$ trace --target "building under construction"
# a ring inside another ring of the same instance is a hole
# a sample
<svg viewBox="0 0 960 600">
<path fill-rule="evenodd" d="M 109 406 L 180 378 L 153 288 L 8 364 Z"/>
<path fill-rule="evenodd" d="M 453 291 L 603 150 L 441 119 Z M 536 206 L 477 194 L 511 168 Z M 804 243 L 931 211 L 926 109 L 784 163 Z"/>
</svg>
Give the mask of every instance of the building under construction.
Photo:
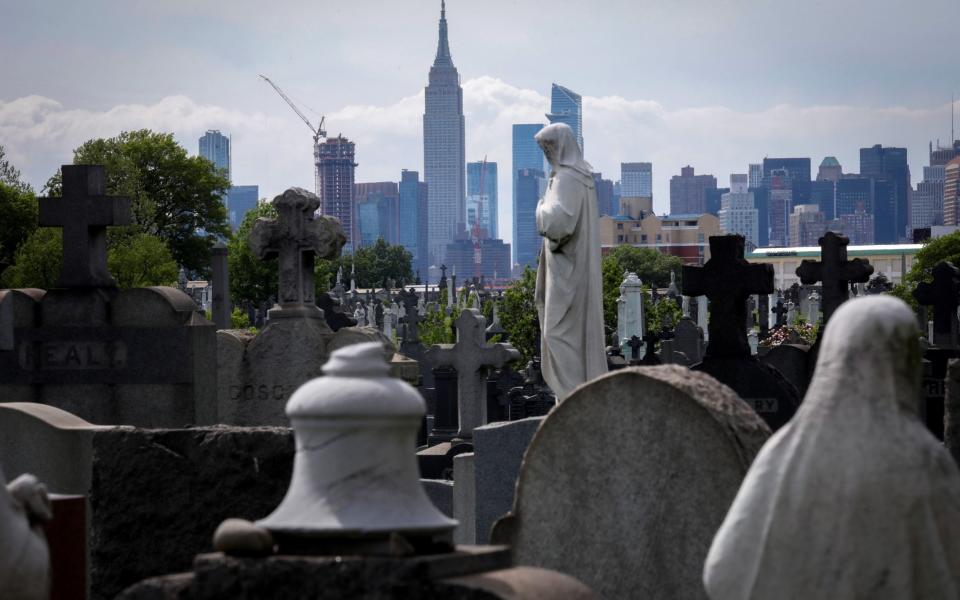
<svg viewBox="0 0 960 600">
<path fill-rule="evenodd" d="M 320 210 L 321 214 L 337 218 L 340 222 L 344 233 L 347 238 L 345 248 L 352 251 L 354 247 L 354 225 L 353 221 L 354 209 L 353 195 L 355 168 L 355 144 L 342 136 L 329 138 L 317 145 L 316 158 L 317 193 L 321 201 Z"/>
</svg>

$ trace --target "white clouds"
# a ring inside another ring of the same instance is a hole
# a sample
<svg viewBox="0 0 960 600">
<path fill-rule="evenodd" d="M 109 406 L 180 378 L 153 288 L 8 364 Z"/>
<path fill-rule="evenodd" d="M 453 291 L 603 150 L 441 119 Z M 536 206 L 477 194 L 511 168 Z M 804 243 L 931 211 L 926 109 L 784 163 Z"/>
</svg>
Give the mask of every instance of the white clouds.
<svg viewBox="0 0 960 600">
<path fill-rule="evenodd" d="M 618 96 L 584 97 L 584 133 L 587 159 L 608 178 L 618 179 L 620 161 L 653 161 L 656 210 L 667 211 L 669 177 L 689 163 L 700 172 L 715 174 L 722 187 L 731 172 L 746 172 L 747 164 L 769 156 L 811 156 L 815 168 L 824 155 L 836 155 L 847 171 L 858 171 L 858 148 L 878 143 L 908 147 L 915 180 L 926 162 L 927 139 L 948 136 L 949 106 L 931 108 L 777 105 L 756 112 L 734 110 L 723 106 L 707 106 L 672 110 L 652 100 L 632 100 Z M 71 160 L 72 150 L 90 138 L 113 136 L 124 130 L 144 128 L 172 132 L 191 153 L 197 152 L 197 139 L 208 129 L 219 129 L 233 138 L 233 174 L 237 184 L 260 184 L 261 195 L 271 197 L 292 184 L 312 189 L 311 134 L 278 97 L 268 113 L 240 111 L 196 102 L 185 96 L 170 96 L 151 104 L 122 104 L 103 111 L 77 109 L 42 96 L 28 96 L 0 104 L 0 143 L 35 187 L 41 186 L 60 164 Z M 327 114 L 328 135 L 341 134 L 357 142 L 358 181 L 398 180 L 401 168 L 422 170 L 422 131 L 423 89 L 412 95 L 396 94 L 381 105 L 349 105 Z M 549 102 L 547 96 L 492 77 L 480 77 L 463 82 L 468 160 L 486 159 L 499 163 L 500 229 L 509 237 L 511 219 L 510 172 L 512 123 L 544 122 Z"/>
</svg>

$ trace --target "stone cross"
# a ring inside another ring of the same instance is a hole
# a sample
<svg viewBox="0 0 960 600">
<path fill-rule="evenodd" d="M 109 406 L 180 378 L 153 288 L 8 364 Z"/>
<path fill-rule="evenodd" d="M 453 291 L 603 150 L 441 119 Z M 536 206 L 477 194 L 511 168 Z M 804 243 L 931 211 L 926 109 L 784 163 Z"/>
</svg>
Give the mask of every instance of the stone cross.
<svg viewBox="0 0 960 600">
<path fill-rule="evenodd" d="M 315 194 L 299 188 L 290 188 L 272 201 L 279 215 L 276 219 L 259 218 L 254 224 L 248 238 L 251 249 L 263 259 L 279 258 L 279 287 L 278 308 L 271 309 L 269 317 L 300 317 L 323 318 L 322 312 L 315 304 L 314 268 L 316 257 L 327 258 L 337 258 L 346 240 L 339 222 L 334 218 L 314 215 L 321 203 Z"/>
<path fill-rule="evenodd" d="M 778 298 L 775 307 L 772 311 L 776 317 L 775 326 L 778 328 L 784 326 L 786 323 L 786 316 L 789 311 L 784 305 L 783 298 L 778 296 Z"/>
<path fill-rule="evenodd" d="M 642 339 L 636 335 L 632 335 L 625 343 L 625 346 L 629 347 L 631 352 L 630 359 L 632 361 L 638 361 L 641 359 L 640 354 L 640 349 L 643 347 L 644 343 Z"/>
<path fill-rule="evenodd" d="M 848 238 L 829 231 L 818 240 L 821 248 L 821 261 L 803 260 L 795 271 L 804 285 L 811 285 L 822 281 L 822 308 L 824 325 L 828 322 L 834 311 L 849 298 L 848 286 L 850 282 L 867 282 L 874 270 L 868 261 L 859 258 L 848 260 L 847 253 Z"/>
<path fill-rule="evenodd" d="M 412 287 L 408 290 L 399 292 L 399 296 L 405 311 L 403 318 L 404 325 L 405 323 L 403 341 L 404 344 L 412 344 L 420 342 L 419 331 L 419 322 L 422 320 L 418 304 L 419 298 Z"/>
<path fill-rule="evenodd" d="M 913 293 L 914 297 L 920 304 L 934 307 L 934 336 L 933 343 L 938 346 L 948 348 L 956 348 L 958 344 L 958 322 L 957 313 L 960 291 L 960 270 L 948 261 L 942 261 L 933 268 L 933 283 L 923 282 L 919 283 Z"/>
<path fill-rule="evenodd" d="M 57 286 L 64 288 L 116 287 L 116 282 L 108 271 L 106 227 L 132 224 L 130 199 L 106 195 L 105 167 L 98 165 L 63 165 L 61 169 L 62 175 L 62 197 L 45 197 L 39 199 L 39 225 L 46 227 L 61 227 L 63 231 L 62 269 Z"/>
<path fill-rule="evenodd" d="M 458 397 L 459 429 L 456 437 L 463 439 L 471 439 L 474 428 L 486 424 L 487 418 L 485 369 L 489 367 L 502 368 L 508 361 L 520 359 L 522 355 L 508 343 L 487 344 L 485 340 L 485 319 L 478 309 L 463 309 L 456 321 L 457 339 L 456 344 L 442 344 L 432 346 L 426 353 L 427 360 L 435 367 L 452 367 L 457 370 L 458 384 Z"/>
<path fill-rule="evenodd" d="M 711 257 L 703 267 L 684 266 L 682 281 L 684 295 L 705 296 L 709 299 L 710 316 L 708 325 L 709 339 L 706 353 L 708 357 L 746 357 L 751 355 L 744 326 L 746 319 L 746 301 L 750 294 L 768 294 L 773 292 L 774 267 L 769 264 L 749 264 L 744 257 L 745 237 L 738 235 L 710 236 Z"/>
</svg>

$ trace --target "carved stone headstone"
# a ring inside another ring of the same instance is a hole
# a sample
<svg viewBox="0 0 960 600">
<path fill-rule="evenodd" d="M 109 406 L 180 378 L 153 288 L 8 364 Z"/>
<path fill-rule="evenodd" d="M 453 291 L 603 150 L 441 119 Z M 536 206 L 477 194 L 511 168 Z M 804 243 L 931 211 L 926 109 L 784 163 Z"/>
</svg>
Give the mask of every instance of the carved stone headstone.
<svg viewBox="0 0 960 600">
<path fill-rule="evenodd" d="M 7 402 L 36 402 L 59 407 L 92 422 L 160 427 L 176 427 L 211 421 L 215 415 L 212 399 L 215 387 L 215 326 L 204 319 L 189 296 L 174 288 L 158 287 L 117 290 L 107 267 L 106 226 L 129 223 L 129 201 L 105 195 L 105 174 L 102 166 L 64 165 L 63 171 L 63 197 L 40 199 L 40 225 L 64 227 L 63 268 L 57 288 L 49 290 L 0 290 L 0 305 L 5 305 L 2 328 L 8 332 L 7 350 L 0 350 L 0 398 Z"/>
<path fill-rule="evenodd" d="M 600 377 L 580 387 L 548 415 L 530 442 L 520 471 L 512 514 L 496 523 L 491 542 L 511 544 L 517 563 L 560 570 L 578 577 L 604 598 L 705 599 L 701 579 L 702 566 L 712 539 L 756 453 L 769 436 L 769 429 L 731 390 L 707 375 L 672 366 L 627 368 Z M 616 460 L 610 459 L 610 440 L 617 440 Z"/>
<path fill-rule="evenodd" d="M 799 392 L 775 368 L 763 364 L 754 356 L 745 330 L 747 297 L 751 294 L 768 294 L 773 292 L 773 267 L 768 264 L 749 264 L 744 258 L 744 237 L 737 235 L 710 237 L 711 258 L 704 267 L 685 266 L 683 277 L 684 293 L 690 295 L 704 295 L 710 300 L 709 338 L 704 359 L 695 369 L 709 374 L 732 388 L 765 419 L 773 430 L 789 421 L 800 402 Z"/>
<path fill-rule="evenodd" d="M 500 367 L 510 361 L 521 358 L 520 353 L 507 343 L 487 344 L 485 340 L 485 319 L 477 309 L 463 309 L 456 322 L 457 334 L 457 344 L 442 344 L 433 346 L 427 351 L 426 358 L 435 366 L 449 366 L 456 369 L 458 377 L 458 397 L 459 423 L 458 438 L 471 439 L 473 428 L 486 423 L 486 396 L 483 370 L 490 367 Z"/>
<path fill-rule="evenodd" d="M 822 296 L 823 324 L 827 323 L 835 310 L 848 299 L 848 285 L 852 282 L 867 282 L 874 269 L 868 261 L 859 258 L 848 260 L 847 253 L 848 238 L 828 230 L 818 241 L 821 248 L 821 261 L 803 260 L 795 272 L 806 286 L 822 281 L 823 292 Z"/>
</svg>

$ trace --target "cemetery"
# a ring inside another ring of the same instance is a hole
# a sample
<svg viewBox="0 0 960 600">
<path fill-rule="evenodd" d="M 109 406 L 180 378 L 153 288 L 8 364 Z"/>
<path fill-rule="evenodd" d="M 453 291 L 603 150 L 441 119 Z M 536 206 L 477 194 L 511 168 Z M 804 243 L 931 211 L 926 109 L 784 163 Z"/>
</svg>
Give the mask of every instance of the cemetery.
<svg viewBox="0 0 960 600">
<path fill-rule="evenodd" d="M 0 598 L 162 599 L 279 598 L 960 598 L 960 270 L 944 261 L 913 292 L 918 311 L 892 296 L 867 290 L 874 267 L 865 259 L 847 257 L 847 237 L 829 232 L 820 239 L 820 261 L 803 260 L 792 287 L 776 290 L 772 266 L 747 262 L 742 235 L 712 236 L 709 261 L 673 274 L 664 293 L 628 269 L 613 292 L 615 323 L 605 323 L 592 187 L 566 124 L 538 138 L 555 170 L 567 174 L 538 208 L 543 258 L 531 299 L 537 341 L 530 349 L 509 319 L 509 292 L 442 268 L 439 281 L 387 281 L 364 289 L 341 267 L 329 291 L 316 293 L 316 261 L 338 259 L 346 240 L 340 220 L 316 214 L 320 200 L 310 191 L 292 187 L 272 200 L 275 217 L 260 217 L 249 231 L 248 244 L 258 260 L 277 260 L 276 293 L 267 306 L 250 306 L 252 328 L 233 328 L 227 246 L 211 247 L 209 313 L 185 290 L 161 286 L 120 289 L 107 266 L 107 233 L 130 222 L 130 199 L 108 195 L 102 165 L 63 165 L 63 196 L 40 199 L 39 226 L 62 229 L 62 271 L 55 287 L 0 291 Z"/>
</svg>

